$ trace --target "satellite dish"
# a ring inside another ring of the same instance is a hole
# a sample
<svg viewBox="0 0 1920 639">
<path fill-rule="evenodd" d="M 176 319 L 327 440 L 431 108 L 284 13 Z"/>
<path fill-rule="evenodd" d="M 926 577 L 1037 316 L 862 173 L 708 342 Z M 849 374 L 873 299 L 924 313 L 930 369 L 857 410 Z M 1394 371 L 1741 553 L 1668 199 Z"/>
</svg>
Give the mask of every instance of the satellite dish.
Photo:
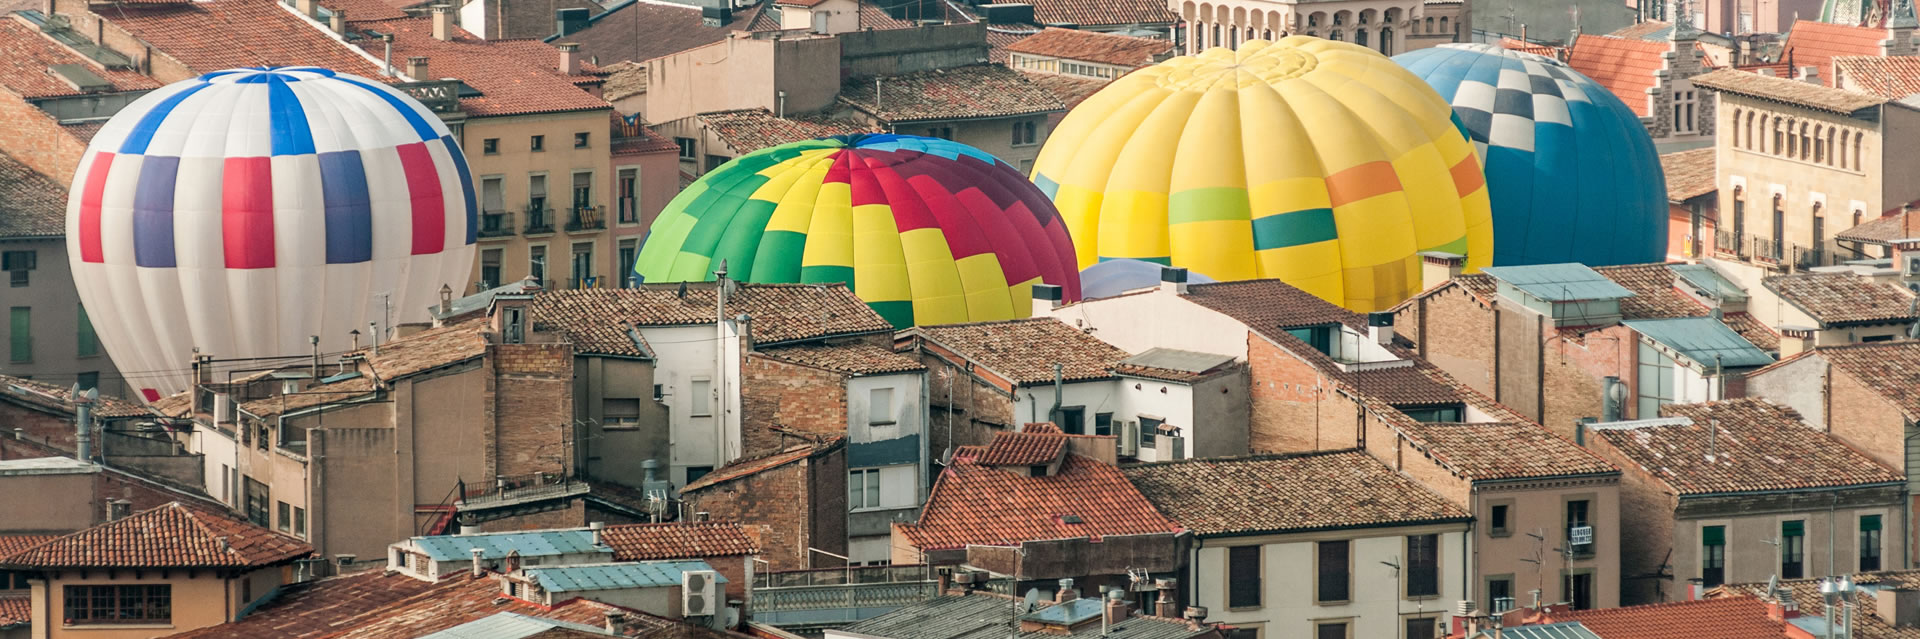
<svg viewBox="0 0 1920 639">
<path fill-rule="evenodd" d="M 1040 593 L 1037 588 L 1030 588 L 1025 595 L 1022 609 L 1022 613 L 1030 612 L 1036 608 L 1038 601 L 1040 597 Z"/>
</svg>

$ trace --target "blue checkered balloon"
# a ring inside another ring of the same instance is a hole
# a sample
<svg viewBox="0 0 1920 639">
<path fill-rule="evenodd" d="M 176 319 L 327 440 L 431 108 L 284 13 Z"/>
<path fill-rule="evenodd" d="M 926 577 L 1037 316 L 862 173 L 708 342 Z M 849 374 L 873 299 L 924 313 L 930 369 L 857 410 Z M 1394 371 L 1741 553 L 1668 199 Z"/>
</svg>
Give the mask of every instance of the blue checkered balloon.
<svg viewBox="0 0 1920 639">
<path fill-rule="evenodd" d="M 1493 209 L 1495 266 L 1574 262 L 1595 266 L 1665 261 L 1668 225 L 1666 188 L 1658 154 L 1639 119 L 1623 102 L 1598 83 L 1554 59 L 1485 44 L 1448 44 L 1401 54 L 1393 59 L 1423 79 L 1449 101 L 1483 161 Z"/>
</svg>

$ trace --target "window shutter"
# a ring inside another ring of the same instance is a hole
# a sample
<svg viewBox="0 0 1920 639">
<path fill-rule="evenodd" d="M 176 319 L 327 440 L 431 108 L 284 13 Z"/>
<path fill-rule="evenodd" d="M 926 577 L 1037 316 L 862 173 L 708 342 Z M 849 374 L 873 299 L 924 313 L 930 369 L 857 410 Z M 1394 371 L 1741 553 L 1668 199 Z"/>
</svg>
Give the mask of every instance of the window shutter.
<svg viewBox="0 0 1920 639">
<path fill-rule="evenodd" d="M 1860 530 L 1865 531 L 1876 531 L 1881 530 L 1881 518 L 1877 515 L 1871 515 L 1869 516 L 1863 516 L 1860 520 Z"/>
<path fill-rule="evenodd" d="M 1782 535 L 1788 537 L 1804 536 L 1804 520 L 1794 520 L 1792 521 L 1784 521 L 1782 525 Z"/>
<path fill-rule="evenodd" d="M 1708 546 L 1720 546 L 1725 544 L 1725 526 L 1707 526 L 1702 529 L 1702 544 Z"/>
</svg>

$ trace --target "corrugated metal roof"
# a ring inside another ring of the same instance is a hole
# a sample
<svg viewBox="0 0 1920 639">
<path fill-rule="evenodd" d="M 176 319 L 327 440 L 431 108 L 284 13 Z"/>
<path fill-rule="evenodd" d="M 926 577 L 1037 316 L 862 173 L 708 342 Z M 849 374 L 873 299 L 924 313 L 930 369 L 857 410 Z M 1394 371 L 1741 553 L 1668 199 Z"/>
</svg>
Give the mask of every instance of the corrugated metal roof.
<svg viewBox="0 0 1920 639">
<path fill-rule="evenodd" d="M 1619 299 L 1635 296 L 1632 291 L 1616 283 L 1585 265 L 1568 263 L 1482 268 L 1481 272 L 1545 301 L 1556 302 L 1587 300 Z"/>
<path fill-rule="evenodd" d="M 1503 639 L 1601 639 L 1598 635 L 1589 630 L 1578 621 L 1539 625 L 1510 627 L 1501 630 Z M 1483 631 L 1475 635 L 1476 639 L 1495 636 L 1489 631 Z"/>
<path fill-rule="evenodd" d="M 1119 363 L 1166 369 L 1191 373 L 1203 373 L 1234 360 L 1234 356 L 1156 347 L 1123 360 Z"/>
<path fill-rule="evenodd" d="M 416 547 L 436 561 L 466 560 L 471 558 L 471 549 L 480 548 L 485 559 L 503 558 L 511 551 L 517 550 L 522 557 L 546 556 L 587 553 L 602 553 L 612 556 L 613 550 L 605 545 L 594 545 L 593 530 L 560 530 L 555 531 L 515 532 L 415 537 L 410 540 Z"/>
<path fill-rule="evenodd" d="M 420 637 L 420 639 L 521 639 L 559 628 L 564 628 L 592 634 L 609 635 L 605 629 L 573 623 L 527 616 L 509 612 L 503 612 Z"/>
<path fill-rule="evenodd" d="M 565 592 L 679 586 L 683 573 L 691 571 L 713 571 L 713 567 L 705 562 L 697 561 L 661 561 L 588 564 L 527 568 L 523 571 L 538 582 L 543 590 L 550 592 Z M 727 583 L 725 577 L 716 574 L 718 583 Z"/>
<path fill-rule="evenodd" d="M 1703 290 L 1718 298 L 1729 301 L 1745 301 L 1749 296 L 1743 288 L 1720 273 L 1712 267 L 1704 264 L 1677 264 L 1669 268 L 1692 287 Z"/>
<path fill-rule="evenodd" d="M 1694 361 L 1699 365 L 1710 368 L 1718 364 L 1727 368 L 1763 366 L 1775 362 L 1772 357 L 1712 316 L 1648 320 L 1632 320 L 1623 322 L 1630 328 Z"/>
</svg>

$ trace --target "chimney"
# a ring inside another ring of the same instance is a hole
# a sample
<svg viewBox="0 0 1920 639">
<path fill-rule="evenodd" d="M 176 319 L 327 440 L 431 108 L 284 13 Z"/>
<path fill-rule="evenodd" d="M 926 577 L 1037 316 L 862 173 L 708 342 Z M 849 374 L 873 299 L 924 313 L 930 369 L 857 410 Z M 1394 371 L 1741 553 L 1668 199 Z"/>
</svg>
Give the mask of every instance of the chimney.
<svg viewBox="0 0 1920 639">
<path fill-rule="evenodd" d="M 482 562 L 483 552 L 482 548 L 470 548 L 471 562 L 470 573 L 471 577 L 477 579 L 484 576 L 484 567 Z"/>
<path fill-rule="evenodd" d="M 294 4 L 295 9 L 302 15 L 310 18 L 315 17 L 316 13 L 315 11 L 314 0 L 296 0 Z"/>
<path fill-rule="evenodd" d="M 1130 603 L 1125 597 L 1125 591 L 1118 586 L 1107 592 L 1103 608 L 1103 613 L 1108 623 L 1115 623 L 1127 619 L 1130 614 Z"/>
<path fill-rule="evenodd" d="M 1159 595 L 1155 603 L 1154 616 L 1172 617 L 1175 612 L 1174 608 L 1175 600 L 1174 594 L 1177 584 L 1177 579 L 1168 578 L 1164 579 L 1156 579 L 1154 583 Z"/>
<path fill-rule="evenodd" d="M 558 70 L 565 75 L 576 75 L 580 73 L 580 61 L 578 53 L 579 44 L 575 43 L 559 43 L 554 46 L 559 50 L 559 59 Z"/>
<path fill-rule="evenodd" d="M 1806 65 L 1798 67 L 1797 79 L 1814 84 L 1820 84 L 1818 72 L 1818 67 L 1810 65 Z"/>
<path fill-rule="evenodd" d="M 1795 326 L 1780 326 L 1780 358 L 1784 359 L 1814 348 L 1816 330 L 1811 328 Z"/>
<path fill-rule="evenodd" d="M 1377 344 L 1386 345 L 1391 343 L 1395 335 L 1394 323 L 1395 319 L 1394 313 L 1385 311 L 1369 312 L 1367 318 L 1370 336 Z"/>
<path fill-rule="evenodd" d="M 605 627 L 609 634 L 617 637 L 625 635 L 627 627 L 626 620 L 624 614 L 618 610 L 607 610 L 605 613 Z"/>
<path fill-rule="evenodd" d="M 1786 621 L 1799 616 L 1797 604 L 1785 586 L 1775 588 L 1775 598 L 1767 601 L 1768 617 L 1775 621 Z"/>
<path fill-rule="evenodd" d="M 1920 590 L 1909 588 L 1888 587 L 1882 588 L 1875 593 L 1877 614 L 1887 624 L 1896 628 L 1911 628 L 1920 627 Z"/>
<path fill-rule="evenodd" d="M 449 41 L 453 39 L 453 15 L 449 7 L 445 5 L 434 5 L 432 9 L 432 30 L 433 36 L 436 40 Z M 416 80 L 421 79 L 416 76 Z"/>
<path fill-rule="evenodd" d="M 443 314 L 450 313 L 452 306 L 452 290 L 450 286 L 444 283 L 439 292 L 439 312 Z"/>
<path fill-rule="evenodd" d="M 429 80 L 429 58 L 424 56 L 412 56 L 408 58 L 406 74 L 417 82 L 421 82 Z"/>
<path fill-rule="evenodd" d="M 1162 267 L 1160 276 L 1160 289 L 1178 295 L 1185 295 L 1188 290 L 1188 272 L 1186 268 L 1170 267 Z"/>
<path fill-rule="evenodd" d="M 1208 612 L 1206 608 L 1201 606 L 1190 606 L 1185 609 L 1184 614 L 1189 631 L 1197 631 L 1201 630 L 1203 626 L 1202 622 L 1206 616 Z"/>
<path fill-rule="evenodd" d="M 1058 587 L 1054 599 L 1055 603 L 1064 603 L 1078 599 L 1078 593 L 1074 588 L 1074 581 L 1070 578 L 1058 579 Z"/>
<path fill-rule="evenodd" d="M 1049 284 L 1037 284 L 1032 286 L 1031 316 L 1036 317 L 1046 316 L 1063 305 L 1064 290 L 1061 286 Z"/>
<path fill-rule="evenodd" d="M 710 521 L 710 512 L 704 511 L 699 511 L 694 514 L 694 521 L 699 522 L 705 522 Z"/>
<path fill-rule="evenodd" d="M 592 545 L 597 546 L 602 545 L 601 537 L 602 531 L 605 527 L 605 523 L 601 521 L 594 521 L 589 523 L 589 529 L 591 533 L 591 539 Z"/>
<path fill-rule="evenodd" d="M 1465 256 L 1457 254 L 1438 251 L 1427 251 L 1419 253 L 1423 260 L 1422 277 L 1422 289 L 1429 289 L 1442 283 L 1449 281 L 1461 273 L 1464 267 Z"/>
<path fill-rule="evenodd" d="M 346 13 L 344 9 L 333 9 L 329 22 L 329 28 L 337 34 L 345 34 L 347 30 Z"/>
</svg>

